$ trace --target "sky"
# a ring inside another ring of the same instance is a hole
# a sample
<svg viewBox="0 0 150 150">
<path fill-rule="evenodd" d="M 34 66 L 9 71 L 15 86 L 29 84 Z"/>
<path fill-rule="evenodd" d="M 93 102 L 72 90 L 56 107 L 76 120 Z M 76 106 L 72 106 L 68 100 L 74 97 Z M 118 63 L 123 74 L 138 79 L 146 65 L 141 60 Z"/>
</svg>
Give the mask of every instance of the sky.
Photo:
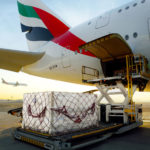
<svg viewBox="0 0 150 150">
<path fill-rule="evenodd" d="M 21 72 L 17 73 L 0 69 L 0 79 L 3 78 L 10 82 L 17 82 L 15 81 L 22 82 L 29 85 L 26 87 L 15 87 L 3 84 L 2 84 L 0 80 L 0 99 L 22 99 L 24 93 L 36 92 L 49 91 L 62 91 L 73 92 L 80 92 L 89 90 L 94 88 L 93 87 L 85 86 L 57 81 L 49 79 L 46 79 L 29 75 Z M 85 21 L 97 16 L 102 13 L 120 6 L 124 4 L 133 1 L 131 0 L 77 0 L 43 0 L 44 3 L 54 12 L 60 16 L 64 20 L 72 27 L 77 25 Z M 18 11 L 17 8 L 17 3 L 16 5 L 17 0 L 1 0 L 0 5 L 0 48 L 3 48 L 15 50 L 21 50 L 28 51 L 25 37 L 23 32 L 22 34 L 21 31 Z"/>
<path fill-rule="evenodd" d="M 73 27 L 83 22 L 99 15 L 100 14 L 122 5 L 131 1 L 133 0 L 130 0 L 103 0 L 43 0 L 44 3 L 54 12 L 59 15 L 63 19 L 70 25 Z M 20 50 L 28 50 L 25 37 L 23 33 L 21 33 L 20 23 L 18 11 L 17 6 L 17 0 L 1 0 L 0 5 L 0 42 L 0 48 L 6 48 Z"/>
</svg>

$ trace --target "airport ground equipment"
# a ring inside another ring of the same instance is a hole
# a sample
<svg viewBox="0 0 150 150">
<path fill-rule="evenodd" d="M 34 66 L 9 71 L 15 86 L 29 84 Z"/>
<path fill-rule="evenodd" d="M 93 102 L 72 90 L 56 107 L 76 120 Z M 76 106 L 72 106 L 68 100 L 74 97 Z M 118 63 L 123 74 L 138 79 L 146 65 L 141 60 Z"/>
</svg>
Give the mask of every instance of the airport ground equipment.
<svg viewBox="0 0 150 150">
<path fill-rule="evenodd" d="M 98 105 L 100 105 L 104 97 L 108 104 L 106 107 L 105 121 L 108 122 L 116 120 L 114 119 L 119 120 L 116 118 L 123 118 L 121 119 L 124 124 L 128 124 L 130 122 L 134 122 L 142 120 L 141 115 L 142 109 L 140 105 L 136 105 L 133 101 L 133 96 L 138 87 L 140 91 L 141 91 L 145 89 L 146 84 L 150 79 L 150 75 L 147 68 L 148 63 L 147 59 L 143 56 L 139 55 L 128 55 L 119 59 L 121 59 L 122 60 L 118 60 L 124 64 L 120 70 L 114 70 L 113 75 L 115 76 L 109 76 L 104 78 L 96 79 L 98 78 L 86 80 L 83 79 L 83 82 L 87 82 L 92 84 L 96 84 L 98 89 L 101 94 L 100 99 L 99 97 Z M 118 96 L 122 95 L 122 101 L 120 104 L 116 104 L 113 100 L 111 96 L 112 95 L 118 95 Z M 87 77 L 90 77 L 89 73 Z M 126 86 L 127 88 L 129 90 L 126 90 Z M 95 71 L 96 70 L 92 71 L 95 72 Z"/>
<path fill-rule="evenodd" d="M 114 105 L 110 104 L 104 105 L 104 104 L 99 106 L 95 106 L 100 108 L 96 109 L 99 110 L 97 116 L 98 123 L 97 126 L 90 127 L 87 126 L 85 129 L 81 128 L 75 131 L 63 132 L 58 133 L 54 135 L 52 131 L 51 133 L 53 134 L 48 133 L 44 133 L 37 130 L 24 128 L 25 127 L 17 128 L 14 133 L 14 137 L 19 140 L 32 144 L 36 145 L 49 150 L 70 150 L 82 148 L 89 145 L 105 140 L 116 134 L 120 134 L 133 129 L 142 125 L 142 121 L 140 120 L 140 116 L 137 115 L 137 119 L 136 120 L 132 122 L 129 116 L 130 115 L 126 115 L 128 121 L 126 125 L 123 121 L 118 122 L 118 114 L 116 116 L 116 113 L 119 109 L 119 114 L 123 113 L 122 114 L 121 117 L 123 118 L 125 115 L 124 108 L 123 110 L 122 105 Z M 112 119 L 110 114 L 113 112 L 115 114 Z M 26 109 L 29 113 L 30 116 L 32 114 L 31 113 L 30 109 Z M 139 110 L 135 112 L 140 113 L 140 107 L 136 109 Z M 33 111 L 32 113 L 33 117 L 37 118 L 37 116 L 33 115 Z M 88 94 L 83 94 L 83 98 L 86 95 Z M 84 112 L 87 112 L 86 108 Z M 63 111 L 59 111 L 60 114 Z M 33 122 L 34 125 L 37 122 Z M 62 125 L 64 129 L 64 125 L 62 124 Z M 119 119 L 119 120 L 123 120 L 124 119 Z M 41 117 L 41 112 L 40 115 Z"/>
<path fill-rule="evenodd" d="M 19 117 L 22 117 L 22 107 L 14 109 L 12 109 L 8 111 L 8 115 L 9 114 Z"/>
<path fill-rule="evenodd" d="M 14 133 L 15 138 L 22 141 L 41 147 L 50 150 L 72 150 L 82 148 L 86 146 L 100 142 L 109 138 L 113 135 L 118 134 L 120 134 L 131 130 L 142 125 L 142 122 L 135 122 L 127 125 L 119 124 L 103 124 L 96 128 L 90 129 L 68 134 L 56 136 L 51 136 L 47 134 L 44 134 L 29 130 L 26 130 L 19 128 L 18 127 Z"/>
<path fill-rule="evenodd" d="M 113 105 L 109 104 L 107 105 L 106 106 L 106 122 L 111 122 L 118 123 L 129 124 L 130 121 L 131 123 L 132 117 L 131 119 L 131 115 L 135 117 L 134 120 L 135 122 L 139 122 L 142 121 L 142 105 L 135 105 L 135 109 L 134 107 L 135 110 L 130 110 L 132 109 L 131 107 L 133 106 L 129 105 L 119 105 L 115 104 Z M 134 114 L 131 114 L 132 113 Z"/>
<path fill-rule="evenodd" d="M 139 118 L 139 121 L 135 121 L 131 122 L 131 119 L 127 119 L 129 120 L 128 124 L 124 124 L 124 123 L 123 119 L 117 117 L 119 116 L 114 115 L 113 119 L 111 119 L 109 114 L 109 120 L 106 120 L 108 116 L 106 115 L 110 113 L 111 112 L 107 113 L 109 105 L 105 105 L 102 112 L 100 110 L 100 113 L 101 117 L 99 121 L 99 125 L 96 127 L 84 129 L 77 131 L 73 132 L 69 132 L 65 134 L 61 134 L 51 135 L 46 133 L 42 133 L 37 131 L 26 129 L 21 128 L 17 128 L 14 133 L 14 135 L 15 139 L 32 144 L 49 150 L 72 150 L 82 148 L 87 146 L 93 144 L 100 142 L 107 139 L 116 134 L 120 134 L 131 130 L 143 124 L 143 123 Z M 119 123 L 118 120 L 122 120 Z M 123 117 L 123 115 L 119 117 Z M 138 113 L 140 110 L 139 108 Z M 111 107 L 114 108 L 114 106 Z M 122 106 L 117 106 L 120 107 Z"/>
<path fill-rule="evenodd" d="M 119 71 L 115 71 L 115 76 L 98 79 L 98 74 L 96 70 L 94 70 L 94 74 L 91 75 L 97 79 L 83 79 L 83 82 L 87 82 L 92 84 L 96 84 L 98 91 L 100 91 L 101 95 L 97 100 L 96 104 L 98 115 L 97 113 L 98 122 L 97 126 L 65 133 L 66 134 L 55 134 L 55 135 L 48 133 L 43 133 L 33 130 L 29 129 L 21 128 L 16 129 L 14 135 L 16 139 L 42 147 L 46 149 L 53 150 L 71 150 L 80 148 L 102 141 L 110 137 L 115 134 L 120 134 L 128 131 L 138 127 L 143 124 L 142 119 L 142 105 L 136 105 L 133 101 L 133 95 L 138 87 L 140 91 L 144 89 L 146 84 L 149 79 L 149 76 L 146 72 L 147 66 L 147 62 L 144 56 L 137 55 L 135 56 L 131 55 L 125 57 L 126 65 L 126 69 Z M 122 95 L 123 98 L 121 103 L 115 103 L 111 95 Z M 85 67 L 82 69 L 83 77 L 87 76 L 86 72 L 87 68 L 84 66 Z M 104 97 L 108 104 L 101 104 Z M 62 109 L 60 109 L 59 113 L 62 113 Z M 85 109 L 87 113 L 89 109 Z M 125 90 L 127 86 L 128 90 Z M 88 68 L 89 69 L 93 70 L 92 68 Z M 82 93 L 85 94 L 87 93 Z"/>
</svg>

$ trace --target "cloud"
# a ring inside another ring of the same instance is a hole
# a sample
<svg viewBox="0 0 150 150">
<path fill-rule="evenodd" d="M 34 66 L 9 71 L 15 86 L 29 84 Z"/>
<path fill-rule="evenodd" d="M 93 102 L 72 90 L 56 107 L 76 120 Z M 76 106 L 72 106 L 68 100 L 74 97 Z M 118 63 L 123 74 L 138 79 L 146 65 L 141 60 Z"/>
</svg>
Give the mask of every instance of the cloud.
<svg viewBox="0 0 150 150">
<path fill-rule="evenodd" d="M 17 1 L 15 0 L 4 0 L 6 1 L 2 1 L 0 7 L 0 15 L 1 13 L 0 22 L 0 34 L 0 48 L 4 48 L 20 50 L 28 50 L 25 38 L 21 31 L 20 26 L 20 22 L 18 12 L 17 5 Z"/>
</svg>

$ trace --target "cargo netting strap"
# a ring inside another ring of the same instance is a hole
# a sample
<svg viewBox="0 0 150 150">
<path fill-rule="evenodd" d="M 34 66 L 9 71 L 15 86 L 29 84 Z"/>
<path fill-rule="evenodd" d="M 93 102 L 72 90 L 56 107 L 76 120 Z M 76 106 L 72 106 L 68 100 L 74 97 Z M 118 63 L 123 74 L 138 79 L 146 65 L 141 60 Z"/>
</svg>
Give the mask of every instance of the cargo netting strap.
<svg viewBox="0 0 150 150">
<path fill-rule="evenodd" d="M 99 126 L 98 125 L 98 115 L 99 113 L 97 105 L 97 96 L 93 94 L 74 93 L 58 92 L 43 92 L 39 93 L 33 93 L 25 94 L 24 98 L 23 109 L 23 121 L 22 126 L 23 128 L 44 133 L 49 133 L 51 136 L 62 135 L 72 132 L 79 131 L 86 129 L 88 129 Z"/>
<path fill-rule="evenodd" d="M 51 110 L 56 112 L 60 115 L 61 114 L 65 115 L 67 117 L 75 123 L 81 123 L 84 118 L 88 115 L 93 115 L 95 111 L 95 103 L 93 103 L 91 107 L 90 107 L 86 110 L 80 113 L 82 114 L 78 115 L 75 115 L 77 114 L 73 115 L 69 114 L 69 113 L 66 108 L 66 106 L 64 106 L 60 108 L 51 108 Z"/>
<path fill-rule="evenodd" d="M 31 105 L 29 105 L 28 108 L 28 115 L 33 117 L 34 118 L 41 118 L 45 117 L 46 109 L 46 105 L 45 108 L 41 111 L 42 112 L 36 115 L 33 114 L 31 110 Z"/>
</svg>

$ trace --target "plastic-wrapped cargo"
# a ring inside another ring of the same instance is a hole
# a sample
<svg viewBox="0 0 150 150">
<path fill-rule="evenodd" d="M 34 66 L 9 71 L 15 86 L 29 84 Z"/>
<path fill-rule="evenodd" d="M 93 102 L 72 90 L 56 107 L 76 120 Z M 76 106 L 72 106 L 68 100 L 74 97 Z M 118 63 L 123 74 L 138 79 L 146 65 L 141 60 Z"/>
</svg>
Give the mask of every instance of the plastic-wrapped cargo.
<svg viewBox="0 0 150 150">
<path fill-rule="evenodd" d="M 52 92 L 44 92 L 40 93 L 32 93 L 24 94 L 23 109 L 23 117 L 22 128 L 37 131 L 44 133 L 48 133 L 51 135 L 62 134 L 85 129 L 97 126 L 98 124 L 98 110 L 96 104 L 97 100 L 97 96 L 93 94 L 81 93 L 72 93 Z"/>
</svg>

